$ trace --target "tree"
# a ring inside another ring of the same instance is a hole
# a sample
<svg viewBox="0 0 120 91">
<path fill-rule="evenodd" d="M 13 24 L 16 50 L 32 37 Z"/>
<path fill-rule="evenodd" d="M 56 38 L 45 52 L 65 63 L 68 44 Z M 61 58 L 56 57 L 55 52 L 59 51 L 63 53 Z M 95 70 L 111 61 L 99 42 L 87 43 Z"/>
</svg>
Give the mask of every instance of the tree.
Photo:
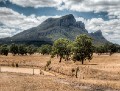
<svg viewBox="0 0 120 91">
<path fill-rule="evenodd" d="M 6 55 L 7 57 L 9 50 L 7 46 L 8 45 L 4 45 L 2 46 L 1 47 L 0 53 L 3 55 Z"/>
<path fill-rule="evenodd" d="M 72 52 L 73 43 L 71 42 L 69 42 L 66 49 L 65 57 L 65 61 L 68 61 L 70 59 Z"/>
<path fill-rule="evenodd" d="M 10 47 L 10 52 L 14 55 L 16 55 L 18 52 L 18 46 L 16 44 L 12 44 Z"/>
<path fill-rule="evenodd" d="M 96 47 L 96 52 L 98 55 L 102 55 L 101 54 L 106 52 L 106 48 L 103 46 L 98 46 L 100 47 Z"/>
<path fill-rule="evenodd" d="M 104 53 L 109 53 L 110 51 L 110 44 L 109 43 L 105 43 L 104 48 Z"/>
<path fill-rule="evenodd" d="M 75 42 L 74 40 L 74 44 L 72 45 L 74 45 L 72 49 L 73 55 L 73 60 L 76 61 L 81 61 L 83 65 L 85 59 L 86 61 L 86 59 L 91 60 L 92 58 L 93 52 L 92 39 L 85 34 L 82 34 L 84 35 L 77 36 Z"/>
<path fill-rule="evenodd" d="M 60 57 L 59 63 L 60 62 L 61 62 L 62 59 L 66 57 L 65 56 L 69 54 L 68 52 L 69 52 L 67 47 L 70 42 L 69 40 L 63 38 L 59 38 L 61 39 L 56 40 L 53 45 L 52 50 L 52 57 L 54 57 L 56 55 Z"/>
<path fill-rule="evenodd" d="M 100 54 L 105 53 L 107 54 L 108 53 L 111 55 L 114 53 L 119 51 L 118 47 L 116 46 L 118 45 L 113 44 L 109 44 L 107 43 L 103 46 L 96 47 L 96 53 Z"/>
<path fill-rule="evenodd" d="M 27 55 L 27 49 L 25 45 L 19 45 L 18 49 L 18 53 L 22 55 L 25 55 L 23 54 Z"/>
<path fill-rule="evenodd" d="M 44 55 L 45 54 L 50 54 L 51 53 L 52 47 L 51 45 L 45 44 L 47 45 L 42 45 L 40 48 L 40 53 Z"/>
<path fill-rule="evenodd" d="M 110 55 L 111 55 L 116 52 L 117 52 L 117 48 L 115 44 L 111 44 L 109 48 L 110 48 Z"/>
<path fill-rule="evenodd" d="M 31 45 L 27 47 L 27 53 L 31 55 L 35 53 L 36 51 L 36 49 L 34 45 Z"/>
</svg>

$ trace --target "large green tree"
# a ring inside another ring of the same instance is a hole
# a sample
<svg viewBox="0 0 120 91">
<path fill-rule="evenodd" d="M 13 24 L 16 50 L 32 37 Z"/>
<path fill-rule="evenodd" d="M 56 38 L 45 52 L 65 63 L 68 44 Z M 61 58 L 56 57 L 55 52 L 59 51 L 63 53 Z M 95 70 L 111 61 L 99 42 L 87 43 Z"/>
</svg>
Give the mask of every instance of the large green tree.
<svg viewBox="0 0 120 91">
<path fill-rule="evenodd" d="M 86 35 L 84 33 L 83 35 L 77 36 L 73 44 L 74 45 L 72 49 L 73 55 L 73 60 L 76 61 L 81 61 L 82 63 L 83 64 L 86 59 L 91 60 L 92 59 L 93 51 L 92 39 Z"/>
<path fill-rule="evenodd" d="M 52 52 L 52 57 L 54 57 L 56 55 L 60 57 L 59 63 L 60 62 L 61 62 L 63 58 L 65 58 L 69 53 L 67 52 L 69 52 L 68 48 L 68 44 L 71 42 L 68 40 L 63 38 L 59 38 L 61 39 L 56 40 L 53 45 Z"/>
</svg>

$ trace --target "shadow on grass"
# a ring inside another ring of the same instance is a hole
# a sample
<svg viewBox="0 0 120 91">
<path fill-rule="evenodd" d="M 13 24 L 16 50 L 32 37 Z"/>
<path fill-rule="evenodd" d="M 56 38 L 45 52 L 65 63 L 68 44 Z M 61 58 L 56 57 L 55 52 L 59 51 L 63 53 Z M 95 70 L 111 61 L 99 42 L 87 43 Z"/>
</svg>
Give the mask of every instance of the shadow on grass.
<svg viewBox="0 0 120 91">
<path fill-rule="evenodd" d="M 99 65 L 97 64 L 78 64 L 81 65 Z"/>
</svg>

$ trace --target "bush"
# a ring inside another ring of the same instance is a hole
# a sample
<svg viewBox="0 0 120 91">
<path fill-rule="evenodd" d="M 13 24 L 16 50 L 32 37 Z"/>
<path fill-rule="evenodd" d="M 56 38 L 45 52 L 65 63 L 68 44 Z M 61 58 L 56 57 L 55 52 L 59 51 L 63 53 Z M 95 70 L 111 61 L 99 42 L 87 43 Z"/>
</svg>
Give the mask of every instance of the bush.
<svg viewBox="0 0 120 91">
<path fill-rule="evenodd" d="M 46 69 L 50 70 L 51 68 L 50 69 L 51 60 L 47 61 L 47 62 L 45 66 L 45 70 L 48 70 Z"/>
<path fill-rule="evenodd" d="M 27 55 L 27 49 L 25 45 L 19 45 L 18 49 L 18 53 L 22 55 L 25 55 L 23 54 Z"/>
<path fill-rule="evenodd" d="M 50 54 L 51 52 L 52 46 L 47 44 L 46 45 L 42 45 L 40 48 L 40 53 L 44 55 L 45 54 Z"/>
<path fill-rule="evenodd" d="M 18 46 L 16 44 L 12 44 L 10 47 L 10 52 L 15 56 L 18 52 Z"/>
<path fill-rule="evenodd" d="M 35 53 L 37 50 L 34 45 L 31 45 L 27 47 L 27 53 L 31 55 Z"/>
<path fill-rule="evenodd" d="M 75 68 L 72 68 L 71 71 L 72 72 L 72 76 L 76 76 L 76 79 L 78 77 L 79 67 Z"/>
<path fill-rule="evenodd" d="M 73 77 L 75 74 L 75 69 L 73 67 L 71 70 L 72 74 Z"/>
<path fill-rule="evenodd" d="M 5 45 L 1 46 L 0 50 L 0 54 L 5 55 L 7 56 L 9 51 L 8 47 L 6 46 L 8 45 Z"/>
</svg>

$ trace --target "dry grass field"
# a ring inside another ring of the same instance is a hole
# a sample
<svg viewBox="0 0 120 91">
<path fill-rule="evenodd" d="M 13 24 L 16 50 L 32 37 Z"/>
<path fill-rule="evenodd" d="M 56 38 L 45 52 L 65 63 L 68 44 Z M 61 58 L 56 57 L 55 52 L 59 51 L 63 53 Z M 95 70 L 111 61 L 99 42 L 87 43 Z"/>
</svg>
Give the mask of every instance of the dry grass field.
<svg viewBox="0 0 120 91">
<path fill-rule="evenodd" d="M 75 62 L 71 61 L 64 61 L 63 59 L 61 63 L 57 62 L 60 60 L 56 57 L 51 59 L 51 66 L 50 64 L 51 70 L 47 72 L 49 72 L 55 75 L 56 76 L 38 75 L 34 75 L 15 73 L 5 73 L 1 72 L 0 75 L 0 91 L 120 91 L 120 54 L 113 54 L 112 56 L 106 55 L 100 55 L 94 54 L 93 59 L 89 62 L 90 61 L 86 60 L 83 66 L 80 62 L 73 63 Z M 37 68 L 44 69 L 46 62 L 50 60 L 50 56 L 46 55 L 35 54 L 30 56 L 21 56 L 15 55 L 17 56 L 12 56 L 10 53 L 9 56 L 0 56 L 0 65 L 3 66 L 12 66 L 12 64 L 14 64 L 18 63 L 19 67 Z M 71 76 L 72 72 L 70 71 L 74 68 L 80 67 L 79 68 L 78 79 L 73 76 Z"/>
</svg>

